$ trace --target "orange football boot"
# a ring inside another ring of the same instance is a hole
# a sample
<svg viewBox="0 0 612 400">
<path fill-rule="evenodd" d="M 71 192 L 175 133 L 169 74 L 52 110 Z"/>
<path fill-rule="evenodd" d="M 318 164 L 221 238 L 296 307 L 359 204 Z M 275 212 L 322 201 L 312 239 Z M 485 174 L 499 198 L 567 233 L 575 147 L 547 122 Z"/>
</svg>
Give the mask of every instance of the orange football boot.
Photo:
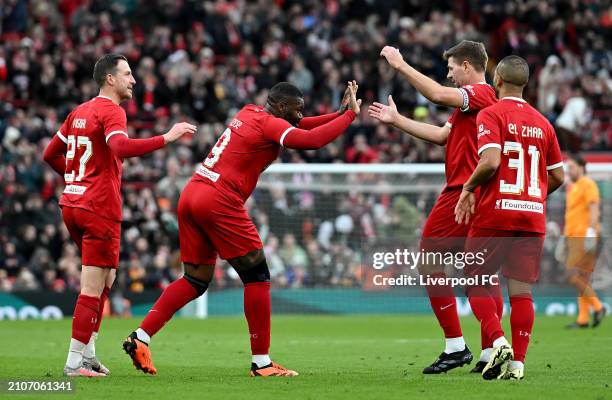
<svg viewBox="0 0 612 400">
<path fill-rule="evenodd" d="M 298 372 L 288 369 L 275 362 L 273 362 L 266 366 L 259 368 L 253 362 L 250 373 L 248 374 L 252 377 L 261 376 L 279 376 L 288 377 L 299 376 Z"/>
<path fill-rule="evenodd" d="M 147 344 L 138 339 L 134 331 L 123 343 L 123 348 L 127 354 L 131 357 L 133 364 L 137 369 L 149 374 L 156 375 L 157 371 L 152 362 L 150 350 Z"/>
</svg>

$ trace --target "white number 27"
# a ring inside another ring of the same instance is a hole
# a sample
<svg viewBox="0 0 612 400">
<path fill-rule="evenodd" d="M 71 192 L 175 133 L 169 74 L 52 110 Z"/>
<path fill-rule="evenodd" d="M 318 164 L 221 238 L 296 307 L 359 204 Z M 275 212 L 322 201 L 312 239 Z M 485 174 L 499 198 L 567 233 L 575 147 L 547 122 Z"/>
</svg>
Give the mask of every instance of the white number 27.
<svg viewBox="0 0 612 400">
<path fill-rule="evenodd" d="M 81 136 L 68 135 L 67 140 L 67 145 L 66 162 L 68 166 L 69 161 L 75 158 L 77 147 L 85 147 L 85 150 L 79 160 L 79 172 L 75 179 L 75 172 L 73 169 L 70 173 L 66 172 L 64 175 L 64 179 L 66 183 L 71 183 L 75 181 L 81 181 L 85 174 L 86 164 L 92 156 L 93 149 L 91 140 L 87 137 Z"/>
</svg>

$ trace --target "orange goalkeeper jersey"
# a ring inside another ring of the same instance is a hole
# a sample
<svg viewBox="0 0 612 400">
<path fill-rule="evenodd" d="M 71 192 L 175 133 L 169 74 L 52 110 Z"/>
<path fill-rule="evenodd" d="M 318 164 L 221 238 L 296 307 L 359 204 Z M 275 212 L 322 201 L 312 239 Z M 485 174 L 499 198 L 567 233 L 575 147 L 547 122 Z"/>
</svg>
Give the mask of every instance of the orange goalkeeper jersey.
<svg viewBox="0 0 612 400">
<path fill-rule="evenodd" d="M 599 204 L 600 200 L 597 184 L 590 178 L 583 176 L 570 186 L 567 190 L 565 220 L 565 235 L 568 237 L 586 237 L 586 232 L 590 225 L 590 212 L 589 208 L 591 204 Z"/>
</svg>

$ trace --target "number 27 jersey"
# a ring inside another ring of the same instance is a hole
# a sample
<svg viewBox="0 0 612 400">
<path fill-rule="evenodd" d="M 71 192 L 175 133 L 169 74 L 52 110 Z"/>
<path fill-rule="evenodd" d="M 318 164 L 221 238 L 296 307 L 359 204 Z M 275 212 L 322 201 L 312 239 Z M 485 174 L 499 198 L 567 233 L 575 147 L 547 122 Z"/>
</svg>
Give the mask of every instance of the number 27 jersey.
<svg viewBox="0 0 612 400">
<path fill-rule="evenodd" d="M 67 145 L 64 179 L 66 185 L 59 203 L 62 206 L 81 208 L 92 212 L 102 217 L 118 221 L 122 219 L 121 179 L 122 171 L 122 160 L 112 152 L 107 143 L 109 138 L 117 134 L 127 135 L 127 121 L 125 111 L 118 105 L 108 98 L 102 96 L 98 96 L 78 106 L 70 113 L 57 133 L 58 137 Z"/>
<path fill-rule="evenodd" d="M 546 118 L 522 99 L 511 97 L 504 97 L 497 103 L 480 111 L 477 117 L 477 138 L 479 155 L 488 148 L 497 148 L 501 150 L 500 164 L 495 174 L 481 189 L 481 196 L 477 207 L 473 225 L 477 227 L 505 230 L 545 233 L 547 188 L 548 182 L 548 171 L 563 166 L 563 160 L 554 130 Z"/>
</svg>

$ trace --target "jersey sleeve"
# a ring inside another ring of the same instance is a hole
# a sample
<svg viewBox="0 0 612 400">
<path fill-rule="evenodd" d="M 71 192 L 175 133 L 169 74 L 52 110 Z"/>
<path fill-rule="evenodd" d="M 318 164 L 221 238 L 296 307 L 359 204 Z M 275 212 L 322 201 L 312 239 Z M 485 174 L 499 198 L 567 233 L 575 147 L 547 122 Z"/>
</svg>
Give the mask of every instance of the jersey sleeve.
<svg viewBox="0 0 612 400">
<path fill-rule="evenodd" d="M 344 114 L 324 124 L 310 130 L 301 129 L 290 125 L 288 122 L 279 118 L 270 118 L 264 126 L 263 134 L 267 139 L 278 143 L 282 146 L 287 148 L 307 150 L 312 149 L 318 149 L 334 140 L 345 131 L 355 118 L 356 114 L 351 110 L 347 110 Z"/>
<path fill-rule="evenodd" d="M 109 138 L 117 134 L 128 136 L 127 131 L 127 119 L 126 115 L 125 110 L 119 106 L 112 106 L 110 107 L 105 107 L 102 111 L 100 115 L 100 119 L 103 126 L 105 139 L 108 144 Z"/>
<path fill-rule="evenodd" d="M 478 129 L 477 136 L 478 156 L 485 150 L 489 148 L 495 148 L 502 149 L 501 142 L 501 125 L 495 114 L 490 110 L 484 110 L 478 113 L 476 121 L 477 129 Z"/>
<path fill-rule="evenodd" d="M 58 137 L 63 143 L 67 144 L 67 138 L 69 130 L 72 113 L 70 113 L 66 118 L 62 125 L 61 126 L 56 133 Z"/>
<path fill-rule="evenodd" d="M 296 128 L 284 119 L 274 117 L 270 117 L 265 123 L 263 127 L 263 135 L 267 140 L 283 145 L 284 140 L 287 134 L 292 130 Z"/>
<path fill-rule="evenodd" d="M 588 205 L 589 204 L 599 204 L 600 202 L 599 190 L 596 183 L 593 181 L 589 181 L 588 185 L 586 188 L 585 195 L 585 199 Z"/>
<path fill-rule="evenodd" d="M 547 172 L 549 171 L 563 166 L 563 159 L 558 141 L 556 135 L 552 126 L 549 126 L 549 133 L 550 143 L 546 157 Z"/>
<path fill-rule="evenodd" d="M 456 108 L 450 116 L 445 124 L 447 127 L 451 128 L 454 123 L 456 116 L 457 111 Z"/>
<path fill-rule="evenodd" d="M 299 124 L 299 128 L 308 130 L 315 128 L 324 124 L 340 116 L 338 112 L 326 114 L 316 116 L 306 117 L 302 118 Z"/>
<path fill-rule="evenodd" d="M 461 112 L 464 112 L 481 110 L 491 105 L 490 95 L 489 91 L 490 89 L 488 85 L 484 84 L 479 84 L 475 85 L 466 85 L 459 88 L 458 89 L 461 93 L 463 97 L 463 102 L 461 107 L 459 108 Z"/>
</svg>

